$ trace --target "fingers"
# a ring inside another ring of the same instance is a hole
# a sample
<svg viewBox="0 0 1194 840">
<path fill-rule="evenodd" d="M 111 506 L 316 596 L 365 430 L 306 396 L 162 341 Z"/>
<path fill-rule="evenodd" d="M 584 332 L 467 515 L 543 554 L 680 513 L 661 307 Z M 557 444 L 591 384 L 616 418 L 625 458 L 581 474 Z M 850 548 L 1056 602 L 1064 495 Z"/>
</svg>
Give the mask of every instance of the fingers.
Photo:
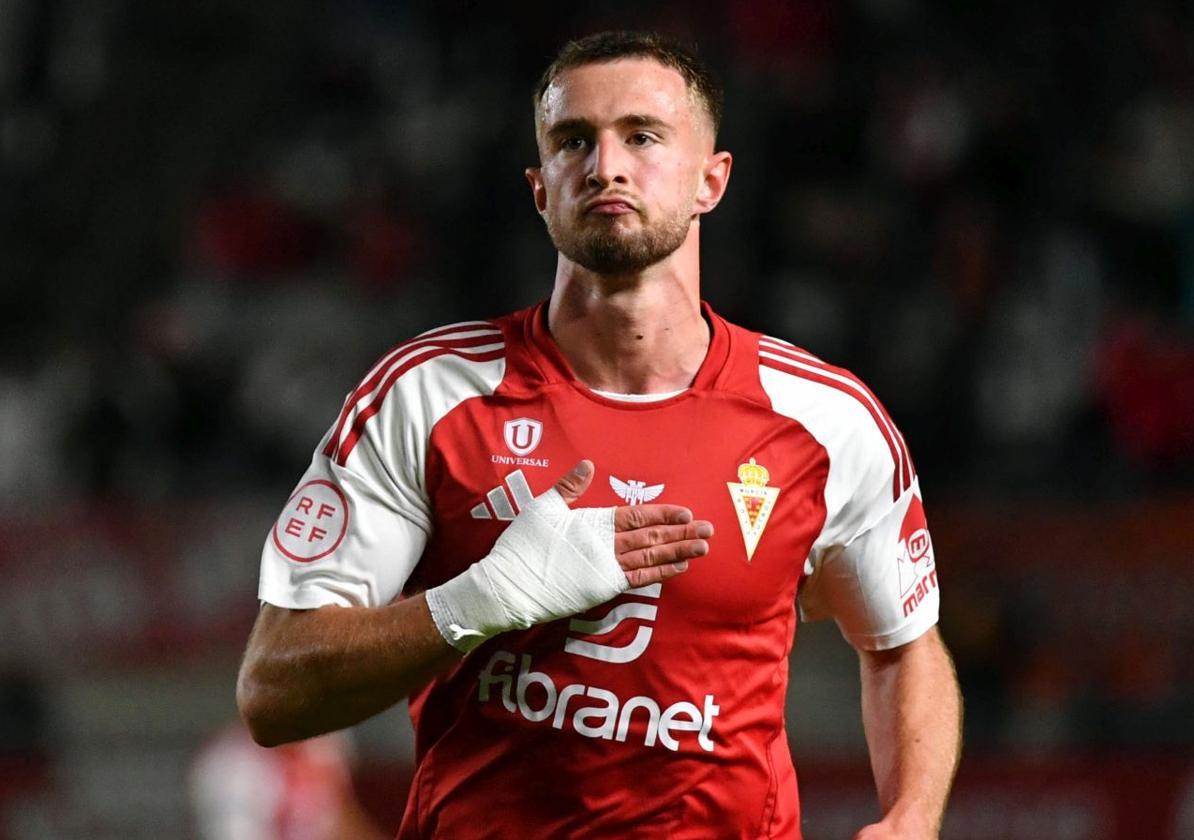
<svg viewBox="0 0 1194 840">
<path fill-rule="evenodd" d="M 686 541 L 703 540 L 713 536 L 714 530 L 711 522 L 701 520 L 679 525 L 658 525 L 645 527 L 629 531 L 620 531 L 615 533 L 615 552 L 619 555 L 637 549 L 641 549 L 656 545 Z"/>
<path fill-rule="evenodd" d="M 663 581 L 687 571 L 689 559 L 705 556 L 710 550 L 708 538 L 712 537 L 714 529 L 710 522 L 701 520 L 679 524 L 666 524 L 652 525 L 615 533 L 615 549 L 618 561 L 633 588 Z M 678 511 L 689 517 L 687 509 L 670 506 L 652 506 L 661 509 L 647 519 L 674 517 Z"/>
<path fill-rule="evenodd" d="M 654 525 L 685 524 L 692 521 L 692 512 L 688 508 L 675 505 L 653 504 L 622 506 L 615 509 L 615 531 L 629 531 Z"/>
<path fill-rule="evenodd" d="M 586 459 L 581 461 L 568 473 L 556 483 L 555 488 L 566 503 L 570 505 L 579 499 L 585 492 L 591 484 L 594 473 L 594 466 L 592 462 Z"/>
<path fill-rule="evenodd" d="M 632 588 L 645 586 L 665 581 L 682 573 L 687 569 L 687 560 L 680 563 L 626 570 L 625 574 L 629 583 Z"/>
<path fill-rule="evenodd" d="M 617 559 L 624 570 L 655 566 L 682 561 L 706 555 L 709 551 L 709 543 L 702 539 L 655 545 L 618 554 Z"/>
</svg>

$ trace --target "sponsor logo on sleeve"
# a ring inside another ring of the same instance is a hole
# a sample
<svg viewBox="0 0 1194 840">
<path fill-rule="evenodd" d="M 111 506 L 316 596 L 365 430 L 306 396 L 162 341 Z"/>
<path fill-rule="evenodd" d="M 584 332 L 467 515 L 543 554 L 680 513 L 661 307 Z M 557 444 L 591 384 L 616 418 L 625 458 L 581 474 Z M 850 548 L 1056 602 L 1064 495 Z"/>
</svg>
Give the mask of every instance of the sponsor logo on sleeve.
<svg viewBox="0 0 1194 840">
<path fill-rule="evenodd" d="M 341 543 L 347 531 L 349 512 L 347 499 L 339 488 L 327 480 L 317 479 L 306 482 L 289 499 L 272 532 L 273 544 L 285 557 L 297 562 L 311 562 L 329 556 Z"/>
<path fill-rule="evenodd" d="M 937 574 L 932 543 L 928 529 L 922 502 L 919 496 L 914 495 L 901 527 L 898 550 L 899 583 L 904 617 L 912 614 L 937 586 Z"/>
</svg>

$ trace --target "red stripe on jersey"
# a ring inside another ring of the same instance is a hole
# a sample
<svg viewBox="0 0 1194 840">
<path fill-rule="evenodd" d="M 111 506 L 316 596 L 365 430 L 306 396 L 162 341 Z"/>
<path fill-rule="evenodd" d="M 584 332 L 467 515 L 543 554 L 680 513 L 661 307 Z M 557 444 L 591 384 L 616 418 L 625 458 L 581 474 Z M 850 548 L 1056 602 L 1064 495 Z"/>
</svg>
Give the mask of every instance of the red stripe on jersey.
<svg viewBox="0 0 1194 840">
<path fill-rule="evenodd" d="M 911 484 L 914 474 L 904 441 L 880 403 L 864 384 L 847 371 L 814 360 L 806 354 L 782 353 L 776 346 L 765 346 L 766 351 L 785 356 L 783 361 L 760 356 L 760 364 L 775 370 L 822 384 L 851 396 L 867 409 L 888 446 L 893 462 L 893 499 L 897 499 Z"/>
<path fill-rule="evenodd" d="M 479 353 L 467 353 L 457 349 L 441 348 L 407 361 L 392 369 L 372 402 L 357 415 L 348 434 L 338 448 L 335 458 L 336 462 L 343 467 L 348 457 L 363 433 L 366 422 L 379 412 L 385 399 L 399 378 L 411 369 L 432 359 L 448 355 L 478 362 L 494 361 L 505 356 L 505 346 Z"/>
<path fill-rule="evenodd" d="M 346 398 L 334 431 L 323 451 L 324 455 L 330 457 L 336 450 L 346 423 L 351 416 L 358 402 L 375 390 L 395 364 L 406 354 L 431 347 L 440 348 L 464 348 L 480 346 L 501 341 L 501 332 L 496 330 L 480 335 L 461 338 L 450 338 L 456 334 L 481 328 L 467 329 L 455 327 L 441 329 L 422 335 L 391 348 L 374 367 L 374 371 Z"/>
</svg>

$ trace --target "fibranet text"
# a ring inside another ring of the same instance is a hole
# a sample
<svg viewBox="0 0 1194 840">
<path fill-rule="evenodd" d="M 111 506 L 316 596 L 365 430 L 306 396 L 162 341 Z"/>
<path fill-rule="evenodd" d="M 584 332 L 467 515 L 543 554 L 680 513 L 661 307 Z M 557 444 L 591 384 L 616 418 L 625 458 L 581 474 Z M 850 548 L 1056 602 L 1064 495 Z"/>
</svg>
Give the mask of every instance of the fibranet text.
<svg viewBox="0 0 1194 840">
<path fill-rule="evenodd" d="M 531 656 L 523 654 L 517 673 L 514 668 L 516 658 L 513 653 L 498 650 L 479 674 L 479 701 L 489 703 L 492 687 L 500 686 L 499 699 L 508 712 L 520 714 L 530 722 L 551 721 L 552 728 L 563 729 L 566 720 L 570 720 L 574 731 L 586 737 L 626 742 L 632 717 L 639 710 L 648 717 L 644 746 L 653 747 L 658 743 L 673 751 L 680 749 L 676 733 L 695 732 L 697 745 L 711 753 L 715 747 L 711 734 L 714 719 L 720 711 L 712 694 L 704 696 L 703 709 L 693 703 L 681 701 L 661 709 L 657 701 L 645 696 L 633 696 L 623 702 L 613 691 L 581 684 L 568 684 L 559 690 L 548 674 L 531 670 Z M 528 688 L 537 684 L 546 695 L 540 708 L 534 708 L 527 698 Z M 582 697 L 598 701 L 595 705 L 583 704 Z M 574 699 L 572 714 L 568 707 Z"/>
</svg>

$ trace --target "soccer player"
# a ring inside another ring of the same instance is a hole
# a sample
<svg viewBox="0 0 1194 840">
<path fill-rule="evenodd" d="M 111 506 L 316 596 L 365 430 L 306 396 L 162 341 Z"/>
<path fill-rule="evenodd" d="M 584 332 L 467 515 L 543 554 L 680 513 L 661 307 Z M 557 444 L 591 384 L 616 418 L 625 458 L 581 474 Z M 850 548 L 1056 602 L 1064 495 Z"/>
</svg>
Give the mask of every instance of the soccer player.
<svg viewBox="0 0 1194 840">
<path fill-rule="evenodd" d="M 936 838 L 959 753 L 960 698 L 950 659 L 937 633 L 937 574 L 916 475 L 902 436 L 872 393 L 853 376 L 788 343 L 729 324 L 699 299 L 700 218 L 715 208 L 728 186 L 732 157 L 714 147 L 721 106 L 717 85 L 692 55 L 652 35 L 604 32 L 567 45 L 546 72 L 533 100 L 540 165 L 526 170 L 534 202 L 560 255 L 550 300 L 506 317 L 433 329 L 389 351 L 349 395 L 264 546 L 259 594 L 263 603 L 237 687 L 242 715 L 261 744 L 279 744 L 354 724 L 409 696 L 417 738 L 417 769 L 399 838 L 799 838 L 801 813 L 784 720 L 789 655 L 798 618 L 833 617 L 860 655 L 864 722 L 883 818 L 856 834 L 860 840 Z"/>
</svg>

